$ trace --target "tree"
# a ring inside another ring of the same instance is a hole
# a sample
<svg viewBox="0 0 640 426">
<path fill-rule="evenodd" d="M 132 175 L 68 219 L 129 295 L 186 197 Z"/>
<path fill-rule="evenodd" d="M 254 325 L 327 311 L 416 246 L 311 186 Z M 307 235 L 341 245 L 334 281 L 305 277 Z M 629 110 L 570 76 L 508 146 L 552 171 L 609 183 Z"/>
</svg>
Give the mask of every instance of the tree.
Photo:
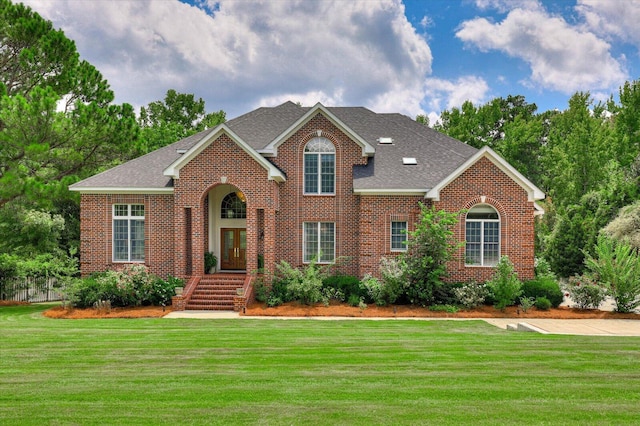
<svg viewBox="0 0 640 426">
<path fill-rule="evenodd" d="M 15 5 L 7 0 L 0 0 L 0 210 L 0 218 L 11 218 L 11 211 L 34 211 L 50 214 L 55 205 L 63 205 L 65 199 L 72 199 L 77 205 L 77 195 L 68 193 L 69 184 L 130 158 L 138 129 L 133 109 L 129 104 L 113 105 L 114 95 L 98 70 L 87 62 L 80 60 L 74 42 L 29 8 L 21 4 Z M 72 238 L 65 230 L 65 239 Z M 75 245 L 67 240 L 68 247 Z"/>
<path fill-rule="evenodd" d="M 142 153 L 149 152 L 206 129 L 214 127 L 224 122 L 226 118 L 225 112 L 221 110 L 213 113 L 206 113 L 204 100 L 200 98 L 196 101 L 193 94 L 181 94 L 170 88 L 167 92 L 164 101 L 151 102 L 147 107 L 142 107 L 138 121 L 142 131 L 138 149 Z"/>
<path fill-rule="evenodd" d="M 414 231 L 408 232 L 407 252 L 402 258 L 403 267 L 407 278 L 406 296 L 411 303 L 427 306 L 433 303 L 443 285 L 442 279 L 446 276 L 446 264 L 452 257 L 458 246 L 454 241 L 453 228 L 457 222 L 458 213 L 450 213 L 420 204 L 421 211 L 420 218 Z"/>
</svg>

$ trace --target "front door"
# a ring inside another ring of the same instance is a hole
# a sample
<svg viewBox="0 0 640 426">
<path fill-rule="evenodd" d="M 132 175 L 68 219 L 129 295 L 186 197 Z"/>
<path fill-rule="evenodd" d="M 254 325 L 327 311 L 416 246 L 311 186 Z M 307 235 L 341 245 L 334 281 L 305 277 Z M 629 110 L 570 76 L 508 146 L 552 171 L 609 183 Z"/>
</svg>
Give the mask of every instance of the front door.
<svg viewBox="0 0 640 426">
<path fill-rule="evenodd" d="M 220 270 L 246 270 L 246 229 L 242 228 L 221 228 L 221 254 L 222 252 Z"/>
</svg>

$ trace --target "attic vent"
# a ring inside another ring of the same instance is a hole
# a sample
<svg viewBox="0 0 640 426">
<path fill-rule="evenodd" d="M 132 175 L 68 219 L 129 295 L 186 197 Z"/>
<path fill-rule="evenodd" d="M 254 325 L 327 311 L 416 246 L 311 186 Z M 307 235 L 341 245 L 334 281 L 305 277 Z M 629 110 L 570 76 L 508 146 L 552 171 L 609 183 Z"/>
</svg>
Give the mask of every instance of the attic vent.
<svg viewBox="0 0 640 426">
<path fill-rule="evenodd" d="M 417 159 L 413 157 L 403 157 L 403 164 L 406 165 L 417 165 Z"/>
<path fill-rule="evenodd" d="M 187 152 L 189 150 L 185 149 L 176 149 L 176 152 L 181 155 Z"/>
<path fill-rule="evenodd" d="M 377 140 L 379 144 L 391 144 L 393 143 L 393 139 L 390 137 L 381 137 L 377 139 Z"/>
</svg>

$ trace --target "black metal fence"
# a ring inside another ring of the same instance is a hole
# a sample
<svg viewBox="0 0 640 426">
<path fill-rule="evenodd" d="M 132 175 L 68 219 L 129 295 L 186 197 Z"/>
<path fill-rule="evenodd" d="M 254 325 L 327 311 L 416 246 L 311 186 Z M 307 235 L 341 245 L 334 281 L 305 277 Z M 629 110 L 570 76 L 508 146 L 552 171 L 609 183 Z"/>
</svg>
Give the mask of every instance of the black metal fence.
<svg viewBox="0 0 640 426">
<path fill-rule="evenodd" d="M 0 280 L 0 300 L 7 300 L 31 302 L 41 302 L 58 301 L 63 300 L 63 296 L 55 278 L 31 277 L 33 278 L 19 278 Z"/>
</svg>

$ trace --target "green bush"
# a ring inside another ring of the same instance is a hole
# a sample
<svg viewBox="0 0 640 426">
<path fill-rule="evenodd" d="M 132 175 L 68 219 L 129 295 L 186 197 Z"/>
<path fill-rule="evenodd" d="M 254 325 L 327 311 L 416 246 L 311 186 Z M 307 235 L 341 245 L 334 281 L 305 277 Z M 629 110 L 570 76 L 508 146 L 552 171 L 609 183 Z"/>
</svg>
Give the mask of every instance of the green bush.
<svg viewBox="0 0 640 426">
<path fill-rule="evenodd" d="M 323 272 L 314 260 L 302 270 L 294 268 L 285 261 L 281 261 L 276 267 L 279 280 L 285 283 L 287 291 L 291 296 L 293 300 L 297 300 L 304 304 L 311 305 L 325 300 L 322 293 L 322 280 L 324 276 Z"/>
<path fill-rule="evenodd" d="M 348 297 L 347 302 L 350 306 L 352 306 L 356 307 L 360 306 L 361 301 L 363 303 L 364 303 L 363 298 L 358 296 L 354 294 L 352 294 Z"/>
<path fill-rule="evenodd" d="M 414 231 L 408 232 L 407 252 L 402 256 L 402 267 L 406 282 L 403 295 L 410 303 L 423 306 L 433 305 L 436 300 L 437 289 L 442 286 L 443 279 L 446 275 L 446 265 L 459 245 L 455 240 L 453 229 L 457 222 L 459 213 L 450 213 L 443 210 L 437 210 L 433 207 L 429 208 L 420 203 L 421 215 Z"/>
<path fill-rule="evenodd" d="M 143 265 L 128 265 L 119 271 L 108 271 L 96 274 L 86 278 L 77 280 L 67 288 L 67 297 L 74 306 L 81 308 L 93 307 L 96 303 L 109 301 L 111 306 L 118 307 L 148 305 L 170 305 L 171 297 L 175 295 L 175 287 L 182 285 L 182 280 L 171 277 L 166 280 L 161 279 L 148 273 L 148 269 Z"/>
<path fill-rule="evenodd" d="M 518 297 L 522 294 L 522 284 L 518 279 L 514 269 L 513 265 L 507 256 L 502 256 L 496 267 L 496 272 L 492 279 L 486 283 L 495 301 L 494 305 L 498 310 L 503 310 L 508 306 L 513 305 Z"/>
<path fill-rule="evenodd" d="M 524 297 L 530 297 L 535 299 L 539 297 L 544 297 L 549 300 L 554 308 L 556 308 L 564 301 L 564 296 L 558 282 L 551 276 L 543 276 L 533 280 L 524 282 L 522 288 Z"/>
<path fill-rule="evenodd" d="M 331 275 L 322 279 L 323 287 L 328 287 L 342 292 L 347 299 L 352 295 L 356 295 L 357 297 L 364 296 L 360 286 L 360 281 L 357 277 L 348 275 Z"/>
<path fill-rule="evenodd" d="M 383 282 L 369 274 L 368 274 L 361 280 L 361 285 L 365 292 L 366 293 L 367 301 L 375 303 L 378 306 L 386 306 L 389 302 L 389 295 L 387 292 L 387 287 Z"/>
<path fill-rule="evenodd" d="M 640 305 L 640 257 L 627 241 L 616 241 L 602 234 L 598 239 L 595 249 L 595 256 L 586 253 L 585 264 L 593 277 L 607 287 L 616 304 L 616 311 L 625 313 L 632 312 Z"/>
<path fill-rule="evenodd" d="M 544 310 L 545 311 L 550 309 L 552 305 L 551 301 L 545 297 L 537 297 L 535 300 L 535 307 L 540 310 Z"/>
<path fill-rule="evenodd" d="M 520 303 L 519 307 L 520 305 L 521 310 L 526 313 L 531 307 L 533 307 L 537 300 L 532 297 L 521 296 L 519 299 Z"/>
</svg>

